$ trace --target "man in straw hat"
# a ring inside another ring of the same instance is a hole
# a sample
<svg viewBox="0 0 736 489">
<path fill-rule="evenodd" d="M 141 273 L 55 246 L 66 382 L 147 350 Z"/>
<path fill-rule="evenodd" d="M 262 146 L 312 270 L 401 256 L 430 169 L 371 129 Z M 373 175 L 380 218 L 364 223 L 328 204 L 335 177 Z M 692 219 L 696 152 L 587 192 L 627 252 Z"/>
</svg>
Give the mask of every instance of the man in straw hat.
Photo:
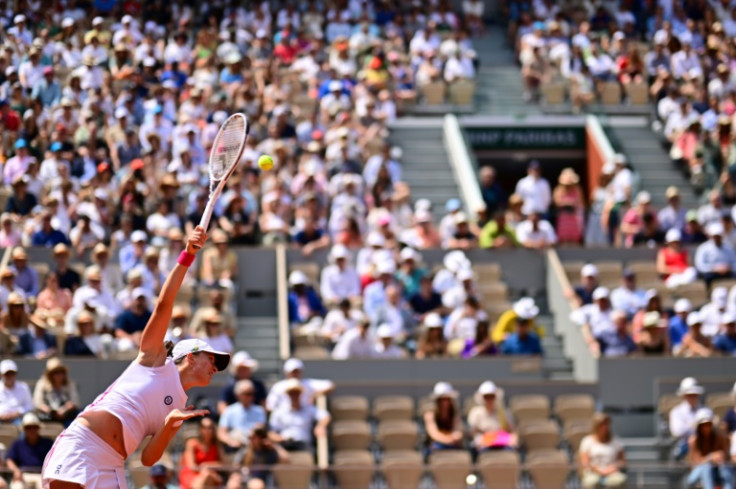
<svg viewBox="0 0 736 489">
<path fill-rule="evenodd" d="M 695 425 L 695 416 L 698 410 L 702 407 L 701 398 L 705 391 L 703 387 L 698 384 L 696 379 L 692 377 L 685 377 L 680 383 L 677 393 L 683 400 L 670 411 L 669 416 L 669 430 L 671 435 L 675 441 L 674 454 L 676 459 L 681 459 L 688 453 L 688 438 L 693 434 Z"/>
<path fill-rule="evenodd" d="M 301 400 L 304 389 L 299 379 L 292 378 L 284 382 L 284 391 L 288 401 L 272 412 L 269 422 L 272 440 L 282 445 L 286 450 L 293 451 L 310 450 L 313 443 L 313 437 L 326 437 L 326 431 L 331 419 L 328 412 L 310 404 L 306 404 Z"/>
<path fill-rule="evenodd" d="M 301 384 L 303 388 L 302 399 L 302 403 L 306 404 L 313 403 L 317 396 L 330 394 L 335 389 L 335 385 L 332 381 L 324 379 L 306 378 L 303 376 L 304 370 L 304 364 L 299 358 L 290 358 L 284 364 L 283 369 L 286 379 L 277 382 L 272 386 L 270 391 L 266 400 L 266 410 L 273 412 L 280 407 L 289 406 L 289 398 L 286 394 L 286 389 L 292 379 L 298 380 Z"/>
<path fill-rule="evenodd" d="M 25 356 L 40 359 L 44 359 L 56 355 L 57 351 L 57 342 L 56 337 L 48 332 L 48 324 L 46 318 L 37 312 L 30 316 L 29 321 L 31 326 L 30 329 L 19 337 L 19 342 L 16 354 L 20 356 Z"/>
<path fill-rule="evenodd" d="M 120 306 L 110 292 L 104 289 L 103 284 L 103 277 L 99 266 L 95 265 L 91 265 L 85 270 L 86 284 L 75 291 L 73 297 L 73 306 L 80 309 L 88 299 L 94 299 L 98 305 L 103 306 L 110 315 L 115 316 L 120 312 Z"/>
<path fill-rule="evenodd" d="M 25 302 L 26 294 L 22 289 L 15 284 L 15 272 L 10 268 L 5 267 L 5 268 L 0 269 L 0 304 L 7 304 L 10 294 L 14 293 L 20 296 Z"/>
</svg>

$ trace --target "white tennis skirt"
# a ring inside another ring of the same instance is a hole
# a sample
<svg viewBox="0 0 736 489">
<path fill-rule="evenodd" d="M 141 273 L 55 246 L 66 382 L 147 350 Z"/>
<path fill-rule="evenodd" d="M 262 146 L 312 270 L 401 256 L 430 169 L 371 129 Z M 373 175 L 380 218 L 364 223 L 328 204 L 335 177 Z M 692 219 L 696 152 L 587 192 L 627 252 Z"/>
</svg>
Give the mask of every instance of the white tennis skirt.
<svg viewBox="0 0 736 489">
<path fill-rule="evenodd" d="M 49 489 L 51 481 L 58 480 L 80 484 L 83 488 L 108 489 L 128 489 L 124 469 L 124 458 L 89 428 L 75 421 L 63 432 L 59 435 L 44 462 L 42 473 L 43 489 Z"/>
</svg>

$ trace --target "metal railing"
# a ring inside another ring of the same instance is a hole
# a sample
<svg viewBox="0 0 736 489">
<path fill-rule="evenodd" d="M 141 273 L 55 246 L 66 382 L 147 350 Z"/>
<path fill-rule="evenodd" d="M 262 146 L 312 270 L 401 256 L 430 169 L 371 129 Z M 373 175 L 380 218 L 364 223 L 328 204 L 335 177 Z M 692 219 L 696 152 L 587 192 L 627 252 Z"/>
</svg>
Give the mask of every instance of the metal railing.
<svg viewBox="0 0 736 489">
<path fill-rule="evenodd" d="M 276 282 L 277 288 L 277 310 L 279 346 L 279 357 L 283 360 L 288 359 L 291 355 L 290 329 L 288 313 L 288 288 L 286 248 L 285 244 L 278 244 L 275 249 L 276 253 L 276 268 L 277 278 Z"/>
<path fill-rule="evenodd" d="M 451 113 L 444 116 L 443 127 L 443 135 L 444 143 L 448 153 L 451 167 L 463 201 L 466 212 L 472 216 L 484 203 L 480 190 L 475 166 L 471 158 L 470 150 L 464 137 L 457 117 Z"/>
</svg>

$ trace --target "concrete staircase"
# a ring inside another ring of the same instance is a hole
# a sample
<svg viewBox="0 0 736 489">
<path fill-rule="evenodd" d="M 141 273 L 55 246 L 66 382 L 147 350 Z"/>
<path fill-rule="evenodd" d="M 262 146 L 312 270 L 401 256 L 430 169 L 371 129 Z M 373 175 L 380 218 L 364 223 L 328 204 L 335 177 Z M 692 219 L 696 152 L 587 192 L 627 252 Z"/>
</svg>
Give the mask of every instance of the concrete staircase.
<svg viewBox="0 0 736 489">
<path fill-rule="evenodd" d="M 266 378 L 271 375 L 280 375 L 279 345 L 277 317 L 240 317 L 238 321 L 238 325 L 235 337 L 235 351 L 246 350 L 252 356 L 259 361 L 259 378 Z"/>
<path fill-rule="evenodd" d="M 536 318 L 536 322 L 544 326 L 546 334 L 542 341 L 542 347 L 544 352 L 544 356 L 542 362 L 542 369 L 544 373 L 544 377 L 549 380 L 574 381 L 572 361 L 565 356 L 561 339 L 554 334 L 553 323 L 553 317 L 550 315 L 541 315 Z"/>
<path fill-rule="evenodd" d="M 682 487 L 682 481 L 688 470 L 684 463 L 663 462 L 660 457 L 662 449 L 656 437 L 621 438 L 623 444 L 627 462 L 629 468 L 628 475 L 628 487 L 638 487 L 650 489 L 666 489 Z"/>
<path fill-rule="evenodd" d="M 432 203 L 435 217 L 443 215 L 446 201 L 451 198 L 459 198 L 458 186 L 451 168 L 443 137 L 442 117 L 428 119 L 408 118 L 401 119 L 391 124 L 389 137 L 391 144 L 401 147 L 403 151 L 402 164 L 402 178 L 410 187 L 413 201 L 422 198 L 428 198 Z"/>
<path fill-rule="evenodd" d="M 697 208 L 698 198 L 691 185 L 675 167 L 671 164 L 669 156 L 660 143 L 659 136 L 652 132 L 649 126 L 648 117 L 612 117 L 602 121 L 609 135 L 613 139 L 612 144 L 618 147 L 620 151 L 626 155 L 639 178 L 639 188 L 650 192 L 652 196 L 652 202 L 655 207 L 660 208 L 666 205 L 665 193 L 668 186 L 675 186 L 680 189 L 682 205 L 685 209 Z"/>
</svg>

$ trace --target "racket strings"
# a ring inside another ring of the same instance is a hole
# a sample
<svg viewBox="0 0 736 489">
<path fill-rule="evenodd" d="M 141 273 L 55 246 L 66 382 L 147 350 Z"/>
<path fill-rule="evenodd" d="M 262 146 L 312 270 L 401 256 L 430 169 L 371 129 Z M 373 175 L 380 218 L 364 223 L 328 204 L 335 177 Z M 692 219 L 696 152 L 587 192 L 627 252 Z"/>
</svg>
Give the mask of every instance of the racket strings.
<svg viewBox="0 0 736 489">
<path fill-rule="evenodd" d="M 230 120 L 226 126 L 222 128 L 217 142 L 213 149 L 214 153 L 212 158 L 210 167 L 211 175 L 214 180 L 221 180 L 238 162 L 238 157 L 244 141 L 245 127 L 245 121 L 243 117 L 237 117 Z"/>
</svg>

